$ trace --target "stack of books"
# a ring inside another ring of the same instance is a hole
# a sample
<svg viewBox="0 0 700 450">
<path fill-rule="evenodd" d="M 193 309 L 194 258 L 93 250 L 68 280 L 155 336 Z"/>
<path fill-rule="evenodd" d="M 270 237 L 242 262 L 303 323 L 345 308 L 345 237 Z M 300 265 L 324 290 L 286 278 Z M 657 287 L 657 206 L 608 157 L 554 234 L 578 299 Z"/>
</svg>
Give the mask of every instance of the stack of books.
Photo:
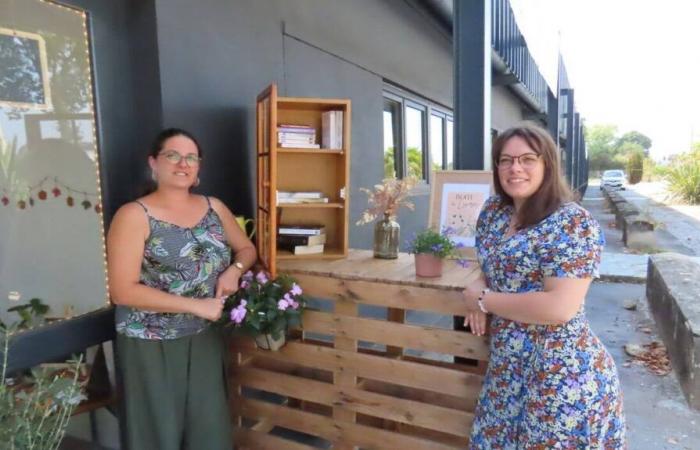
<svg viewBox="0 0 700 450">
<path fill-rule="evenodd" d="M 296 255 L 315 254 L 319 254 L 323 253 L 326 241 L 325 227 L 322 225 L 287 225 L 281 224 L 278 231 L 277 242 L 278 249 L 286 250 L 291 252 Z"/>
<path fill-rule="evenodd" d="M 316 140 L 316 131 L 314 127 L 302 125 L 280 124 L 277 129 L 278 131 L 278 143 L 280 147 L 295 148 L 320 148 L 320 146 Z"/>
<path fill-rule="evenodd" d="M 329 149 L 343 149 L 343 111 L 327 111 L 322 113 L 322 147 Z"/>
<path fill-rule="evenodd" d="M 276 192 L 277 196 L 277 205 L 288 204 L 320 203 L 328 203 L 329 201 L 328 197 L 325 197 L 322 192 L 312 191 L 278 191 Z"/>
</svg>

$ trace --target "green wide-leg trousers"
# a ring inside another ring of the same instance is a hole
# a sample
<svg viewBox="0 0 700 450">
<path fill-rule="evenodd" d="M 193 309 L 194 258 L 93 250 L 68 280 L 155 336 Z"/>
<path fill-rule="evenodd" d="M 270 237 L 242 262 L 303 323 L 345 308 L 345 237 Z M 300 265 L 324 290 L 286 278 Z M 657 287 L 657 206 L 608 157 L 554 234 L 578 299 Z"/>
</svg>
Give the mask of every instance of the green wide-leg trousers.
<svg viewBox="0 0 700 450">
<path fill-rule="evenodd" d="M 231 420 L 227 401 L 224 359 L 224 343 L 220 333 L 212 328 L 199 334 L 170 340 L 148 340 L 118 335 L 117 342 L 126 420 L 126 430 L 121 434 L 126 438 L 127 450 L 230 450 L 232 446 Z"/>
</svg>

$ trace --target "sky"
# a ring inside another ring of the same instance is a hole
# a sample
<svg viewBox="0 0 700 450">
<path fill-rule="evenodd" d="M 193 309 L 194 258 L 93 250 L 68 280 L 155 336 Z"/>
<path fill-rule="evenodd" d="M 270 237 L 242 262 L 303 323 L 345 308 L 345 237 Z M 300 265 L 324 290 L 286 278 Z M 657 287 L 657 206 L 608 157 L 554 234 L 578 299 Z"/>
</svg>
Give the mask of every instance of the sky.
<svg viewBox="0 0 700 450">
<path fill-rule="evenodd" d="M 658 160 L 671 154 L 687 151 L 692 141 L 700 141 L 700 0 L 510 0 L 518 23 L 531 51 L 543 74 L 552 87 L 556 86 L 557 49 L 560 48 L 575 95 L 577 107 L 587 126 L 605 123 L 617 125 L 620 134 L 634 129 L 652 138 L 651 156 Z"/>
</svg>

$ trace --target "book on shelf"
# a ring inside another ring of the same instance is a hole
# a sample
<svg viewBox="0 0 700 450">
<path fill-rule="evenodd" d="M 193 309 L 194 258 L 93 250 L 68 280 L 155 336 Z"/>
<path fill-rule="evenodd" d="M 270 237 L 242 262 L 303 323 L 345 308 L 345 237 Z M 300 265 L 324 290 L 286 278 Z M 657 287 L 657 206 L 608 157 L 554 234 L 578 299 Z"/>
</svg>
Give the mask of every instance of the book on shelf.
<svg viewBox="0 0 700 450">
<path fill-rule="evenodd" d="M 279 147 L 284 148 L 304 148 L 315 149 L 319 149 L 321 148 L 320 144 L 298 143 L 281 143 L 280 142 Z"/>
<path fill-rule="evenodd" d="M 322 147 L 330 149 L 342 149 L 343 145 L 343 111 L 327 111 L 322 113 Z"/>
<path fill-rule="evenodd" d="M 298 143 L 315 144 L 316 140 L 315 135 L 307 135 L 303 136 L 291 135 L 279 133 L 278 138 L 278 143 Z"/>
<path fill-rule="evenodd" d="M 276 194 L 278 199 L 285 198 L 323 198 L 324 196 L 322 192 L 318 191 L 283 191 L 277 190 Z"/>
<path fill-rule="evenodd" d="M 288 131 L 306 133 L 315 133 L 315 127 L 307 125 L 283 124 L 278 124 L 278 131 Z"/>
<path fill-rule="evenodd" d="M 278 198 L 277 204 L 314 204 L 329 203 L 329 199 L 326 197 L 322 198 Z"/>
<path fill-rule="evenodd" d="M 325 226 L 321 225 L 302 225 L 280 224 L 278 231 L 278 235 L 299 235 L 303 236 L 316 235 L 320 235 L 325 233 Z"/>
<path fill-rule="evenodd" d="M 314 245 L 299 245 L 287 247 L 280 247 L 281 249 L 291 251 L 295 255 L 321 254 L 324 252 L 325 244 L 318 244 Z"/>
<path fill-rule="evenodd" d="M 326 244 L 326 234 L 324 234 L 304 236 L 302 235 L 279 235 L 277 238 L 277 245 L 284 248 L 288 248 L 292 246 Z"/>
</svg>

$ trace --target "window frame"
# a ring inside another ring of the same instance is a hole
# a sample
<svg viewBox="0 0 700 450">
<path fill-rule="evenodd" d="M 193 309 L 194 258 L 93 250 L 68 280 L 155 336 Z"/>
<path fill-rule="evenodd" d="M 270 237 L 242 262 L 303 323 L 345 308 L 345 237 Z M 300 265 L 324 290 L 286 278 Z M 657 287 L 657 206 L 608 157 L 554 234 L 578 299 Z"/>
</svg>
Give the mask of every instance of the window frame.
<svg viewBox="0 0 700 450">
<path fill-rule="evenodd" d="M 432 176 L 432 158 L 431 137 L 432 131 L 430 121 L 433 115 L 442 119 L 442 126 L 440 131 L 442 135 L 442 170 L 446 170 L 448 141 L 447 121 L 452 121 L 454 133 L 454 114 L 450 108 L 385 82 L 383 89 L 383 112 L 387 100 L 400 104 L 400 116 L 398 121 L 392 121 L 392 124 L 398 123 L 400 129 L 398 133 L 394 129 L 395 161 L 395 169 L 397 178 L 401 179 L 407 176 L 408 172 L 407 149 L 406 108 L 410 107 L 423 112 L 422 130 L 422 166 L 423 174 L 419 184 L 430 184 Z M 454 136 L 452 136 L 453 144 L 453 150 L 452 161 L 454 161 Z M 397 145 L 396 134 L 401 139 Z M 396 163 L 400 161 L 400 167 L 396 167 Z"/>
</svg>

